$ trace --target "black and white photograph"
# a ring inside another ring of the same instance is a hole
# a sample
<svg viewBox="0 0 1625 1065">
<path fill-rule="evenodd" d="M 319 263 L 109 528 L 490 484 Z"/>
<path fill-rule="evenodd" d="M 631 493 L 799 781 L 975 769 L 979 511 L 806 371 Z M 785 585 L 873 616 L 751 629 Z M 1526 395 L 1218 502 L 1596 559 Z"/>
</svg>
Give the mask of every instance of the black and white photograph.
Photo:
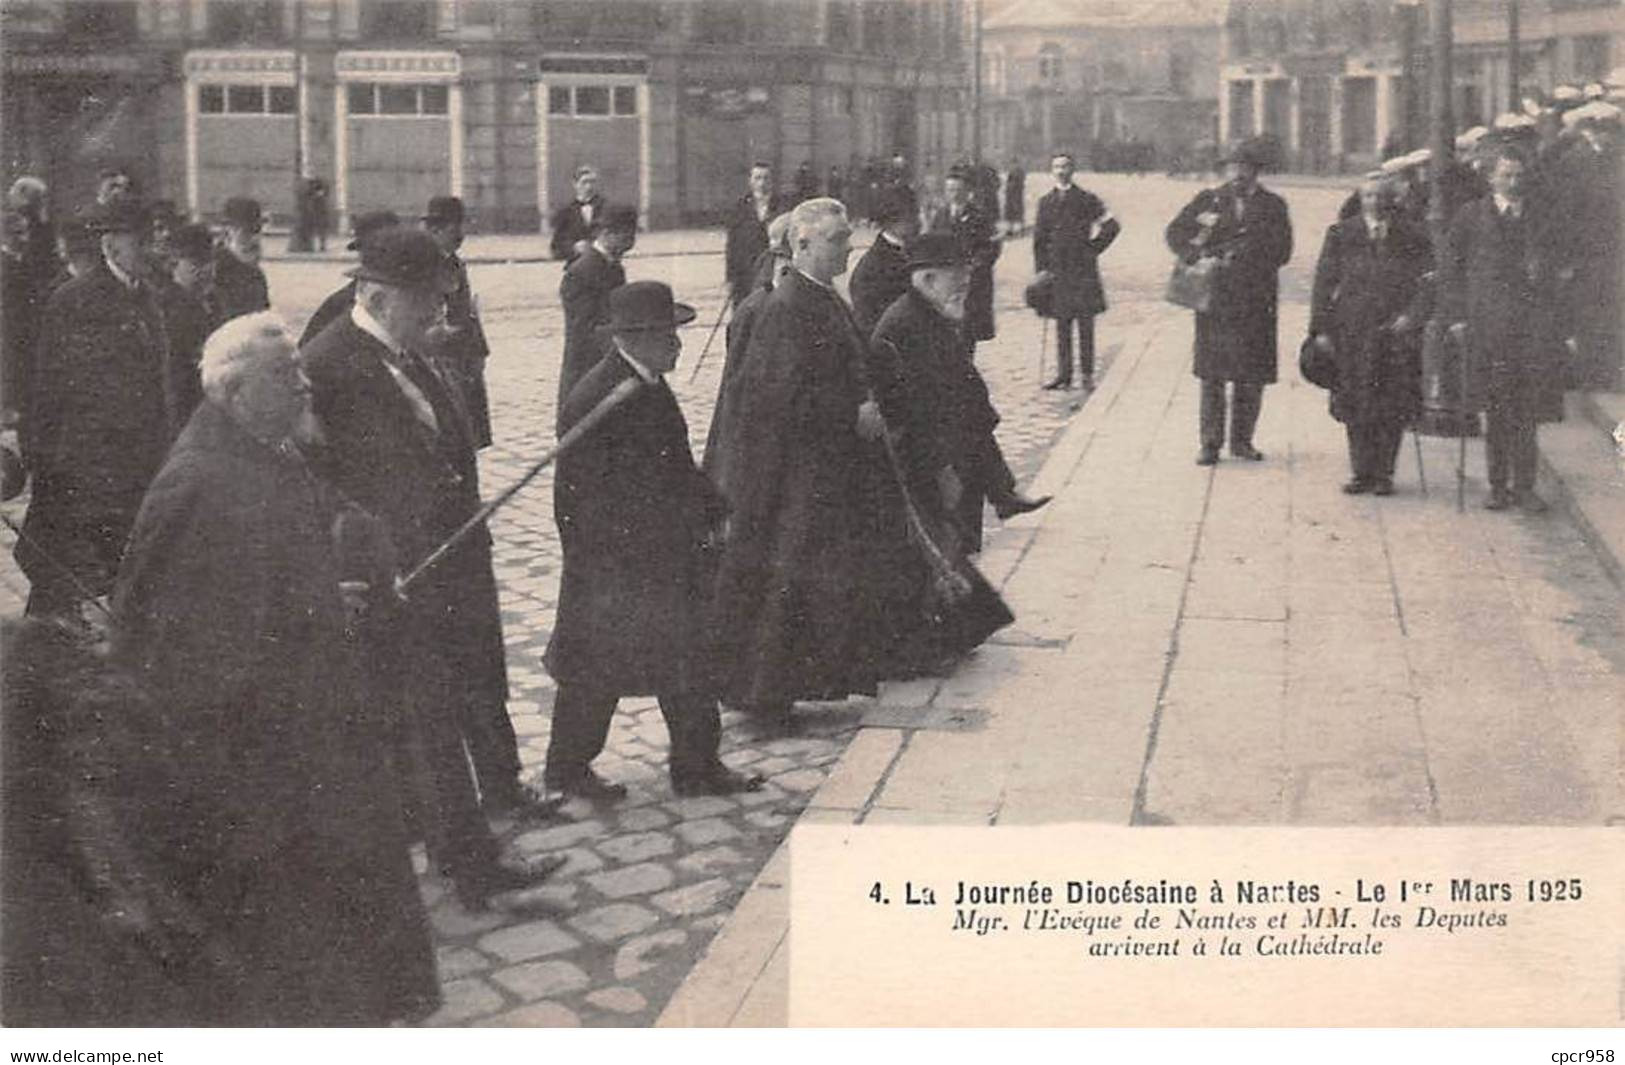
<svg viewBox="0 0 1625 1065">
<path fill-rule="evenodd" d="M 0 565 L 0 1023 L 17 1051 L 33 1029 L 617 1028 L 1298 1026 L 1615 1028 L 1625 1019 L 1625 248 L 1625 4 L 1618 0 L 0 0 L 3 202 Z"/>
</svg>

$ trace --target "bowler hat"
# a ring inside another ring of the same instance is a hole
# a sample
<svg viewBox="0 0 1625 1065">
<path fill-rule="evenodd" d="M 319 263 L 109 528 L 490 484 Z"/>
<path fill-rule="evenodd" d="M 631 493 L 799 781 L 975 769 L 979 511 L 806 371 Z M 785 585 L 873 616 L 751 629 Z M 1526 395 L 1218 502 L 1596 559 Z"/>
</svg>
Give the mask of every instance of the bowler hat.
<svg viewBox="0 0 1625 1065">
<path fill-rule="evenodd" d="M 169 240 L 170 250 L 177 259 L 193 261 L 207 260 L 213 255 L 214 242 L 212 233 L 206 225 L 195 223 L 180 226 L 172 231 Z"/>
<path fill-rule="evenodd" d="M 604 231 L 637 233 L 638 225 L 638 214 L 634 208 L 624 205 L 606 206 L 602 211 L 596 212 L 590 229 L 596 234 Z"/>
<path fill-rule="evenodd" d="M 348 250 L 358 250 L 365 241 L 374 233 L 385 228 L 400 225 L 401 220 L 398 214 L 392 210 L 385 209 L 365 213 L 356 217 L 353 223 L 353 236 L 347 245 Z"/>
<path fill-rule="evenodd" d="M 433 288 L 445 294 L 456 287 L 455 272 L 445 254 L 432 236 L 417 227 L 398 224 L 378 230 L 360 244 L 360 264 L 345 272 L 356 279 L 409 288 Z"/>
<path fill-rule="evenodd" d="M 969 262 L 961 242 L 950 233 L 929 233 L 917 237 L 908 244 L 906 251 L 909 270 L 937 267 L 968 266 Z"/>
<path fill-rule="evenodd" d="M 146 234 L 150 227 L 150 214 L 146 207 L 134 199 L 116 199 L 110 203 L 92 205 L 84 214 L 84 221 L 88 229 L 95 234 L 124 233 Z"/>
<path fill-rule="evenodd" d="M 1334 352 L 1323 350 L 1315 343 L 1315 338 L 1311 336 L 1306 338 L 1300 347 L 1299 356 L 1299 370 L 1304 379 L 1315 386 L 1330 390 L 1338 386 L 1338 367 Z"/>
<path fill-rule="evenodd" d="M 1026 305 L 1041 317 L 1051 317 L 1056 283 L 1054 275 L 1047 271 L 1040 274 L 1025 287 L 1024 298 Z"/>
<path fill-rule="evenodd" d="M 674 301 L 671 288 L 662 282 L 652 281 L 639 281 L 625 284 L 613 289 L 609 296 L 609 321 L 599 328 L 609 332 L 637 332 L 672 328 L 692 321 L 698 312 L 691 306 Z"/>
<path fill-rule="evenodd" d="M 879 194 L 877 204 L 871 212 L 876 223 L 883 227 L 888 226 L 915 216 L 917 212 L 917 205 L 911 190 L 903 187 L 883 189 Z"/>
<path fill-rule="evenodd" d="M 422 217 L 424 222 L 433 226 L 461 224 L 465 221 L 465 210 L 463 202 L 458 196 L 434 196 L 429 200 L 426 214 Z"/>
<path fill-rule="evenodd" d="M 263 226 L 263 218 L 261 205 L 256 199 L 245 197 L 231 197 L 226 200 L 222 210 L 226 223 L 253 232 L 259 232 Z"/>
</svg>

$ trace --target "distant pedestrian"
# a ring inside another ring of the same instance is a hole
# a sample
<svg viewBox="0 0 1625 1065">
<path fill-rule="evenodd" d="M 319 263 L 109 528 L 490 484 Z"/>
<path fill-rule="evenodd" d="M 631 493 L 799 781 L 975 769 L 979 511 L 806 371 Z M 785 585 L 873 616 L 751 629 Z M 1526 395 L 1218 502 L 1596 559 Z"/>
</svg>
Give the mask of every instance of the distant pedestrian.
<svg viewBox="0 0 1625 1065">
<path fill-rule="evenodd" d="M 98 206 L 105 207 L 118 203 L 133 201 L 139 199 L 139 188 L 135 179 L 124 166 L 112 166 L 100 171 L 95 201 Z"/>
<path fill-rule="evenodd" d="M 870 247 L 859 260 L 852 273 L 849 285 L 854 315 L 860 329 L 868 336 L 887 308 L 909 289 L 910 281 L 907 246 L 919 234 L 920 224 L 912 199 L 895 190 L 886 190 L 881 196 L 874 220 L 880 229 Z"/>
<path fill-rule="evenodd" d="M 206 225 L 187 223 L 177 228 L 169 239 L 172 264 L 170 276 L 157 279 L 156 286 L 168 342 L 164 383 L 171 439 L 179 436 L 203 397 L 200 368 L 205 341 L 220 323 L 213 295 L 213 239 Z"/>
<path fill-rule="evenodd" d="M 457 253 L 464 240 L 465 209 L 460 197 L 438 196 L 430 200 L 423 221 L 425 228 L 441 247 L 456 274 L 456 286 L 446 297 L 444 318 L 429 338 L 429 355 L 455 385 L 478 450 L 492 444 L 491 415 L 485 379 L 485 365 L 490 352 L 479 316 L 477 301 L 471 290 L 466 266 Z"/>
<path fill-rule="evenodd" d="M 1536 493 L 1538 423 L 1559 412 L 1561 381 L 1555 366 L 1557 349 L 1556 254 L 1552 236 L 1560 230 L 1549 205 L 1530 196 L 1528 164 L 1520 150 L 1506 146 L 1497 157 L 1489 178 L 1492 195 L 1463 207 L 1454 220 L 1441 270 L 1441 314 L 1455 342 L 1463 347 L 1486 408 L 1486 460 L 1490 491 L 1485 507 L 1497 511 L 1517 505 L 1530 512 L 1543 512 L 1547 505 Z"/>
<path fill-rule="evenodd" d="M 972 344 L 993 339 L 995 332 L 993 301 L 993 280 L 994 264 L 1002 250 L 994 217 L 988 213 L 977 193 L 979 172 L 975 167 L 957 166 L 950 170 L 943 182 L 944 204 L 931 215 L 926 232 L 952 234 L 964 248 L 972 264 L 971 286 L 961 327 Z"/>
<path fill-rule="evenodd" d="M 583 252 L 592 239 L 594 223 L 607 204 L 600 190 L 600 177 L 596 167 L 583 165 L 576 168 L 573 177 L 573 200 L 555 211 L 550 221 L 550 249 L 554 259 L 562 261 L 567 265 Z"/>
<path fill-rule="evenodd" d="M 1077 363 L 1083 389 L 1093 390 L 1095 382 L 1095 317 L 1104 312 L 1107 305 L 1097 259 L 1115 242 L 1121 227 L 1100 198 L 1074 184 L 1075 163 L 1070 153 L 1060 152 L 1051 157 L 1051 172 L 1056 185 L 1039 200 L 1033 236 L 1034 267 L 1040 278 L 1050 278 L 1052 286 L 1049 316 L 1057 320 L 1056 375 L 1042 387 L 1050 390 L 1070 388 L 1074 380 L 1072 336 L 1075 322 L 1078 346 Z"/>
<path fill-rule="evenodd" d="M 566 432 L 627 381 L 639 382 L 637 390 L 559 459 L 555 484 L 555 510 L 564 557 L 557 618 L 544 660 L 558 685 L 544 779 L 549 788 L 593 800 L 618 800 L 626 795 L 626 785 L 601 778 L 590 764 L 603 750 L 617 701 L 624 696 L 657 696 L 670 740 L 669 770 L 672 787 L 680 797 L 759 790 L 763 778 L 730 770 L 718 757 L 721 733 L 714 660 L 704 631 L 715 555 L 728 509 L 726 502 L 692 462 L 687 425 L 663 376 L 674 368 L 681 346 L 675 327 L 693 319 L 694 309 L 673 301 L 669 286 L 646 280 L 623 286 L 611 293 L 607 328 L 613 348 L 570 392 L 559 424 Z"/>
<path fill-rule="evenodd" d="M 804 160 L 798 167 L 794 176 L 795 195 L 798 203 L 817 197 L 820 193 L 816 171 L 810 160 Z"/>
<path fill-rule="evenodd" d="M 1338 221 L 1327 232 L 1314 277 L 1310 327 L 1311 342 L 1334 357 L 1338 375 L 1330 397 L 1331 414 L 1346 427 L 1352 476 L 1342 489 L 1349 494 L 1392 495 L 1396 460 L 1404 429 L 1419 412 L 1421 399 L 1421 330 L 1430 312 L 1432 252 L 1428 236 L 1398 210 L 1390 179 L 1378 172 L 1366 176 L 1358 190 L 1360 209 L 1356 216 Z"/>
<path fill-rule="evenodd" d="M 560 369 L 555 423 L 562 433 L 562 417 L 566 400 L 578 381 L 611 351 L 610 338 L 601 328 L 608 320 L 610 293 L 627 282 L 621 259 L 635 244 L 637 236 L 637 214 L 630 207 L 609 207 L 594 217 L 592 241 L 565 271 L 560 284 L 560 299 L 564 316 L 564 347 Z"/>
<path fill-rule="evenodd" d="M 335 319 L 349 314 L 354 304 L 357 281 L 352 277 L 341 287 L 328 295 L 313 313 L 299 339 L 301 348 Z M 349 251 L 359 251 L 372 235 L 400 224 L 401 220 L 398 214 L 390 209 L 363 213 L 355 218 L 352 225 L 352 238 L 346 246 Z"/>
<path fill-rule="evenodd" d="M 725 269 L 730 301 L 735 308 L 747 298 L 754 287 L 758 257 L 768 246 L 766 227 L 770 220 L 794 204 L 786 204 L 775 188 L 774 171 L 769 163 L 758 161 L 751 166 L 748 177 L 749 191 L 736 205 L 728 220 L 725 250 Z"/>
<path fill-rule="evenodd" d="M 263 213 L 259 201 L 246 197 L 232 197 L 224 204 L 226 235 L 216 254 L 215 277 L 215 297 L 217 310 L 222 321 L 271 307 L 265 274 L 259 264 L 262 250 Z"/>
<path fill-rule="evenodd" d="M 1201 191 L 1166 228 L 1165 239 L 1173 253 L 1190 262 L 1209 257 L 1220 263 L 1209 310 L 1195 312 L 1194 374 L 1202 381 L 1199 465 L 1215 465 L 1226 436 L 1226 383 L 1232 386 L 1229 408 L 1229 443 L 1232 456 L 1256 462 L 1265 457 L 1252 443 L 1265 386 L 1277 380 L 1278 271 L 1292 256 L 1292 231 L 1285 200 L 1258 184 L 1258 175 L 1271 159 L 1267 145 L 1255 138 L 1238 146 L 1226 156 L 1227 182 L 1220 187 Z"/>
<path fill-rule="evenodd" d="M 1019 235 L 1025 232 L 1025 188 L 1026 172 L 1017 160 L 1012 159 L 1006 172 L 1003 190 L 1003 217 L 1009 232 Z"/>
</svg>

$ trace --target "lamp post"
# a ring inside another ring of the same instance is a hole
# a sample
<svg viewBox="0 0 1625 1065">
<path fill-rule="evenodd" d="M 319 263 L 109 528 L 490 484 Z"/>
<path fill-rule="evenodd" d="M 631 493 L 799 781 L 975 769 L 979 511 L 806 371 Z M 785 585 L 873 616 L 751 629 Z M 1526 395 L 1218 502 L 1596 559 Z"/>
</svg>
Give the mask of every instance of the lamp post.
<svg viewBox="0 0 1625 1065">
<path fill-rule="evenodd" d="M 1423 138 L 1420 126 L 1418 72 L 1419 68 L 1417 42 L 1419 17 L 1422 12 L 1421 0 L 1403 0 L 1395 6 L 1399 43 L 1402 96 L 1401 103 L 1401 128 L 1404 151 L 1415 150 Z"/>
<path fill-rule="evenodd" d="M 980 163 L 982 155 L 982 29 L 983 13 L 981 0 L 972 0 L 972 85 L 971 114 L 972 130 L 970 140 L 972 161 Z"/>
<path fill-rule="evenodd" d="M 296 80 L 295 91 L 293 173 L 292 178 L 294 217 L 287 250 L 292 253 L 310 252 L 311 248 L 311 236 L 304 222 L 305 116 L 305 91 L 306 67 L 304 48 L 305 3 L 295 4 L 296 18 L 294 29 L 294 69 Z"/>
<path fill-rule="evenodd" d="M 1508 64 L 1508 109 L 1517 112 L 1521 105 L 1520 78 L 1521 71 L 1520 22 L 1520 0 L 1508 0 L 1508 25 L 1509 41 Z"/>
</svg>

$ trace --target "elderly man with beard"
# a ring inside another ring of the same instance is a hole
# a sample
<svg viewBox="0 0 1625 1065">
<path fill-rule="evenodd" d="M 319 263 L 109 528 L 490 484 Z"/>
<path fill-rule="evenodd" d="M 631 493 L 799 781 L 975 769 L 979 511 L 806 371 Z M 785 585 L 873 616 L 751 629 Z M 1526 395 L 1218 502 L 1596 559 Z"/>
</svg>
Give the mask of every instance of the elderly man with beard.
<svg viewBox="0 0 1625 1065">
<path fill-rule="evenodd" d="M 440 318 L 444 298 L 457 281 L 434 238 L 418 228 L 400 226 L 378 232 L 362 246 L 355 305 L 302 349 L 325 442 L 314 464 L 350 497 L 382 519 L 396 549 L 396 566 L 405 571 L 454 533 L 479 507 L 478 473 L 470 430 L 448 385 L 423 354 L 428 332 Z M 521 870 L 502 865 L 481 806 L 545 814 L 547 806 L 521 784 L 516 741 L 506 710 L 506 666 L 489 533 L 484 528 L 466 538 L 413 588 L 409 599 L 374 625 L 371 668 L 380 696 L 409 704 L 425 772 L 429 845 L 466 906 L 479 909 L 493 894 L 535 883 L 548 869 Z"/>
<path fill-rule="evenodd" d="M 768 299 L 754 327 L 739 384 L 738 412 L 731 431 L 716 445 L 728 451 L 731 515 L 714 604 L 721 655 L 733 667 L 723 689 L 728 704 L 786 721 L 793 701 L 843 698 L 875 690 L 876 671 L 870 639 L 877 627 L 869 590 L 872 575 L 869 546 L 877 534 L 874 500 L 885 477 L 876 444 L 885 426 L 865 380 L 865 341 L 832 281 L 847 268 L 852 231 L 840 202 L 821 198 L 802 202 L 791 215 L 793 267 Z"/>
<path fill-rule="evenodd" d="M 394 745 L 393 706 L 365 698 L 353 653 L 351 615 L 379 567 L 358 544 L 382 542 L 362 533 L 373 520 L 343 506 L 306 464 L 297 443 L 313 437 L 308 385 L 281 319 L 264 312 L 232 320 L 205 344 L 201 373 L 205 397 L 148 492 L 136 522 L 115 597 L 114 656 L 152 695 L 151 713 L 120 728 L 132 738 L 112 772 L 149 788 L 113 812 L 128 823 L 119 839 L 147 869 L 145 879 L 126 867 L 112 873 L 142 887 L 115 909 L 145 942 L 168 944 L 172 972 L 192 986 L 165 1024 L 381 1024 L 422 1015 L 437 1003 L 438 989 L 427 925 L 410 863 L 390 753 Z"/>
</svg>

